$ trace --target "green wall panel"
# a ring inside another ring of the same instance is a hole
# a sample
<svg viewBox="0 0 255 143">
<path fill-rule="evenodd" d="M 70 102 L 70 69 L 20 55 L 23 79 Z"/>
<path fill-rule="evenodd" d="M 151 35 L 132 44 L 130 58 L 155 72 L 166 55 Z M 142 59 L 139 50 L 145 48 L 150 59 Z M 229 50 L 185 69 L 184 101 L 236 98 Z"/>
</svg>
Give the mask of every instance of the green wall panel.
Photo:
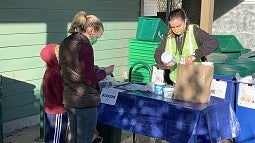
<svg viewBox="0 0 255 143">
<path fill-rule="evenodd" d="M 84 9 L 70 10 L 53 10 L 55 11 L 50 10 L 46 11 L 43 9 L 21 9 L 23 10 L 17 9 L 10 9 L 8 13 L 10 14 L 8 15 L 4 15 L 5 9 L 0 9 L 0 16 L 2 17 L 1 21 L 2 20 L 6 22 L 12 22 L 14 18 L 15 20 L 15 22 L 20 22 L 33 20 L 39 22 L 44 22 L 57 20 L 70 21 L 71 21 L 73 17 L 78 11 L 82 10 Z M 128 20 L 132 20 L 134 16 L 138 16 L 138 11 L 134 13 L 130 12 L 129 10 L 125 11 L 118 11 L 114 12 L 110 11 L 105 11 L 99 10 L 101 11 L 87 11 L 86 10 L 87 14 L 91 14 L 96 15 L 102 19 L 103 20 L 113 20 L 111 21 L 122 20 L 124 21 Z M 24 17 L 22 16 L 17 16 L 17 14 L 21 15 L 25 15 Z M 119 17 L 118 18 L 118 19 L 115 18 Z M 53 16 L 48 16 L 51 15 Z M 68 18 L 70 19 L 65 19 Z M 125 14 L 125 18 L 124 16 Z"/>
<path fill-rule="evenodd" d="M 0 54 L 1 52 L 0 60 L 16 59 L 22 58 L 31 57 L 39 56 L 40 54 L 41 48 L 45 46 L 46 45 L 30 45 L 28 46 L 12 46 L 14 47 L 9 46 L 5 48 L 0 48 Z"/>
<path fill-rule="evenodd" d="M 45 70 L 45 64 L 40 57 L 40 51 L 46 44 L 55 42 L 59 43 L 68 35 L 67 31 L 71 23 L 73 17 L 79 10 L 84 10 L 89 14 L 97 15 L 103 21 L 105 32 L 94 47 L 95 64 L 104 67 L 114 63 L 115 66 L 114 75 L 117 80 L 124 80 L 128 71 L 128 40 L 132 39 L 136 36 L 137 21 L 140 11 L 140 0 L 53 0 L 29 0 L 25 1 L 15 0 L 1 0 L 0 5 L 0 74 L 3 75 L 3 94 L 2 98 L 3 112 L 3 120 L 8 121 L 33 115 L 39 113 L 38 101 L 39 97 L 41 81 Z"/>
<path fill-rule="evenodd" d="M 61 23 L 62 26 L 63 21 L 53 21 L 51 22 L 44 23 L 30 22 L 4 22 L 0 23 L 0 34 L 2 35 L 6 35 L 26 33 L 26 34 L 47 32 L 47 24 L 51 24 L 55 23 L 57 24 Z M 56 29 L 58 29 L 57 27 Z"/>
<path fill-rule="evenodd" d="M 7 72 L 0 73 L 2 75 L 4 75 L 2 81 L 3 81 L 3 85 L 8 84 L 15 83 L 15 81 L 16 80 L 23 81 L 27 81 L 27 82 L 39 79 L 41 79 L 44 73 L 45 69 L 44 65 L 43 67 L 42 67 L 31 69 L 20 70 Z M 16 79 L 14 80 L 10 80 L 12 79 Z"/>
<path fill-rule="evenodd" d="M 34 57 L 30 58 L 32 57 L 28 58 L 15 59 L 7 60 L 1 60 L 0 63 L 0 73 L 5 72 L 7 72 L 17 70 L 23 70 L 28 69 L 41 67 L 46 64 L 42 62 L 40 57 Z M 9 64 L 6 64 L 7 63 Z"/>
<path fill-rule="evenodd" d="M 66 37 L 66 35 L 59 33 L 32 33 L 30 34 L 20 34 L 4 35 L 0 35 L 0 39 L 6 39 L 1 42 L 1 47 L 16 46 L 33 45 L 37 45 L 44 44 L 48 43 L 48 39 L 50 36 L 51 41 L 49 42 L 55 42 L 55 40 L 58 41 Z"/>
<path fill-rule="evenodd" d="M 55 20 L 54 21 L 40 22 L 4 22 L 0 23 L 0 35 L 22 34 L 27 33 L 25 34 L 38 33 L 48 33 L 46 32 L 55 33 L 65 33 L 65 34 L 71 23 L 71 20 L 66 23 L 63 23 L 63 21 L 59 21 Z M 136 30 L 137 25 L 137 21 L 103 21 L 105 32 L 109 31 L 124 30 Z"/>
<path fill-rule="evenodd" d="M 103 40 L 99 39 L 97 43 L 93 45 L 94 49 L 94 51 L 103 50 L 115 49 L 115 48 L 117 49 L 122 48 L 126 48 L 128 47 L 128 43 L 127 39 L 117 39 L 107 40 Z"/>
<path fill-rule="evenodd" d="M 138 10 L 139 8 L 139 1 L 135 0 L 71 0 L 73 1 L 67 0 L 53 0 L 49 1 L 45 0 L 46 1 L 37 0 L 17 1 L 16 0 L 14 5 L 14 0 L 1 0 L 1 3 L 5 5 L 0 5 L 0 8 L 20 9 L 29 8 L 33 9 L 37 9 L 60 10 L 64 10 L 68 11 L 76 9 L 85 9 L 88 11 L 129 11 L 129 10 L 133 12 Z M 51 3 L 46 3 L 46 2 L 50 2 Z M 126 6 L 124 8 L 123 4 L 124 5 Z"/>
<path fill-rule="evenodd" d="M 128 49 L 127 48 L 124 48 L 120 49 L 116 49 L 110 50 L 112 49 L 100 51 L 95 51 L 95 59 L 98 60 L 110 59 L 115 58 L 119 58 L 126 57 L 128 56 L 124 53 L 128 52 Z"/>
</svg>

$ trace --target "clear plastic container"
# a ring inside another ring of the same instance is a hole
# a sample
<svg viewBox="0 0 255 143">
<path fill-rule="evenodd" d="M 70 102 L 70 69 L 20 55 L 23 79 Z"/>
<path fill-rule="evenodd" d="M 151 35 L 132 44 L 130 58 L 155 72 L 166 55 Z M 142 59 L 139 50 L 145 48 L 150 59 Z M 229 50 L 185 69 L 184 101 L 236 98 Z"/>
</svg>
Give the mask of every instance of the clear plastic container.
<svg viewBox="0 0 255 143">
<path fill-rule="evenodd" d="M 167 63 L 171 63 L 175 64 L 176 63 L 176 59 L 173 57 L 171 52 L 164 52 L 161 57 L 162 62 Z"/>
<path fill-rule="evenodd" d="M 181 55 L 180 58 L 180 62 L 178 63 L 183 64 L 187 63 L 184 61 L 186 60 L 185 56 Z"/>
</svg>

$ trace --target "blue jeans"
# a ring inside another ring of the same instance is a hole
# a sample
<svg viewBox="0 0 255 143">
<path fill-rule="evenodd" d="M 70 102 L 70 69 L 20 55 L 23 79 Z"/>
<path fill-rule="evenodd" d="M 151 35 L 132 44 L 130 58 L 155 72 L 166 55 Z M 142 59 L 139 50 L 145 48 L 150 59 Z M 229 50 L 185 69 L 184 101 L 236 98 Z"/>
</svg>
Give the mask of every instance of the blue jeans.
<svg viewBox="0 0 255 143">
<path fill-rule="evenodd" d="M 97 107 L 91 108 L 76 108 L 68 107 L 67 105 L 66 109 L 68 113 L 68 116 L 70 124 L 70 128 L 71 136 L 70 143 L 91 143 L 95 132 L 96 131 L 97 117 Z"/>
</svg>

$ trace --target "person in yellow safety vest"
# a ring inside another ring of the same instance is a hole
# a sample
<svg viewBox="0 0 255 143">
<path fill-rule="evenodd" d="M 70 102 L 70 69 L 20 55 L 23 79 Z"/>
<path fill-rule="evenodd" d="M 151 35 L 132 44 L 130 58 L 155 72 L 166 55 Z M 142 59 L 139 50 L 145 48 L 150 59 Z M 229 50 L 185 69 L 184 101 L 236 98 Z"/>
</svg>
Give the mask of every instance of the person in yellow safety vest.
<svg viewBox="0 0 255 143">
<path fill-rule="evenodd" d="M 169 79 L 165 79 L 165 83 L 166 82 L 173 85 L 176 81 L 177 69 L 177 64 L 181 62 L 188 64 L 195 62 L 206 61 L 206 56 L 215 51 L 219 47 L 219 43 L 214 36 L 206 32 L 194 24 L 189 24 L 188 17 L 183 9 L 176 9 L 171 11 L 169 17 L 169 24 L 170 30 L 164 36 L 158 48 L 155 50 L 154 57 L 158 67 L 165 70 L 165 71 L 170 74 L 164 77 Z M 172 55 L 176 62 L 163 62 L 161 57 L 164 52 L 168 52 Z"/>
</svg>

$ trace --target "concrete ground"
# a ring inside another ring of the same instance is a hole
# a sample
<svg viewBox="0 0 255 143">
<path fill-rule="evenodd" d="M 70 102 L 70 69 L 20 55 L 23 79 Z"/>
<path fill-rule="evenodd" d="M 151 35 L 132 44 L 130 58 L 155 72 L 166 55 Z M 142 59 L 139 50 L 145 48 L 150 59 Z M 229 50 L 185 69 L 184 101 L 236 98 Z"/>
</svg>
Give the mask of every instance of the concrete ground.
<svg viewBox="0 0 255 143">
<path fill-rule="evenodd" d="M 4 143 L 43 143 L 39 138 L 40 135 L 39 128 L 40 130 L 39 125 L 38 123 L 37 125 L 26 127 L 22 129 L 19 129 L 13 132 L 5 134 L 3 140 Z M 163 141 L 157 140 L 153 138 L 148 137 L 136 134 L 136 143 L 169 143 L 165 141 Z M 132 137 L 133 137 L 131 132 L 128 132 L 123 130 L 122 133 L 121 139 L 121 143 L 131 143 L 133 142 Z"/>
<path fill-rule="evenodd" d="M 16 131 L 9 133 L 5 134 L 3 140 L 4 143 L 45 143 L 39 138 L 40 134 L 39 129 L 39 124 L 36 125 L 32 126 L 31 126 L 16 130 Z M 159 140 L 145 136 L 137 134 L 136 135 L 136 143 L 170 143 L 168 142 Z M 132 137 L 133 137 L 131 132 L 130 132 L 123 130 L 122 133 L 121 139 L 121 143 L 131 143 L 133 142 Z M 229 140 L 225 140 L 218 143 L 233 143 L 233 140 L 231 139 Z"/>
</svg>

